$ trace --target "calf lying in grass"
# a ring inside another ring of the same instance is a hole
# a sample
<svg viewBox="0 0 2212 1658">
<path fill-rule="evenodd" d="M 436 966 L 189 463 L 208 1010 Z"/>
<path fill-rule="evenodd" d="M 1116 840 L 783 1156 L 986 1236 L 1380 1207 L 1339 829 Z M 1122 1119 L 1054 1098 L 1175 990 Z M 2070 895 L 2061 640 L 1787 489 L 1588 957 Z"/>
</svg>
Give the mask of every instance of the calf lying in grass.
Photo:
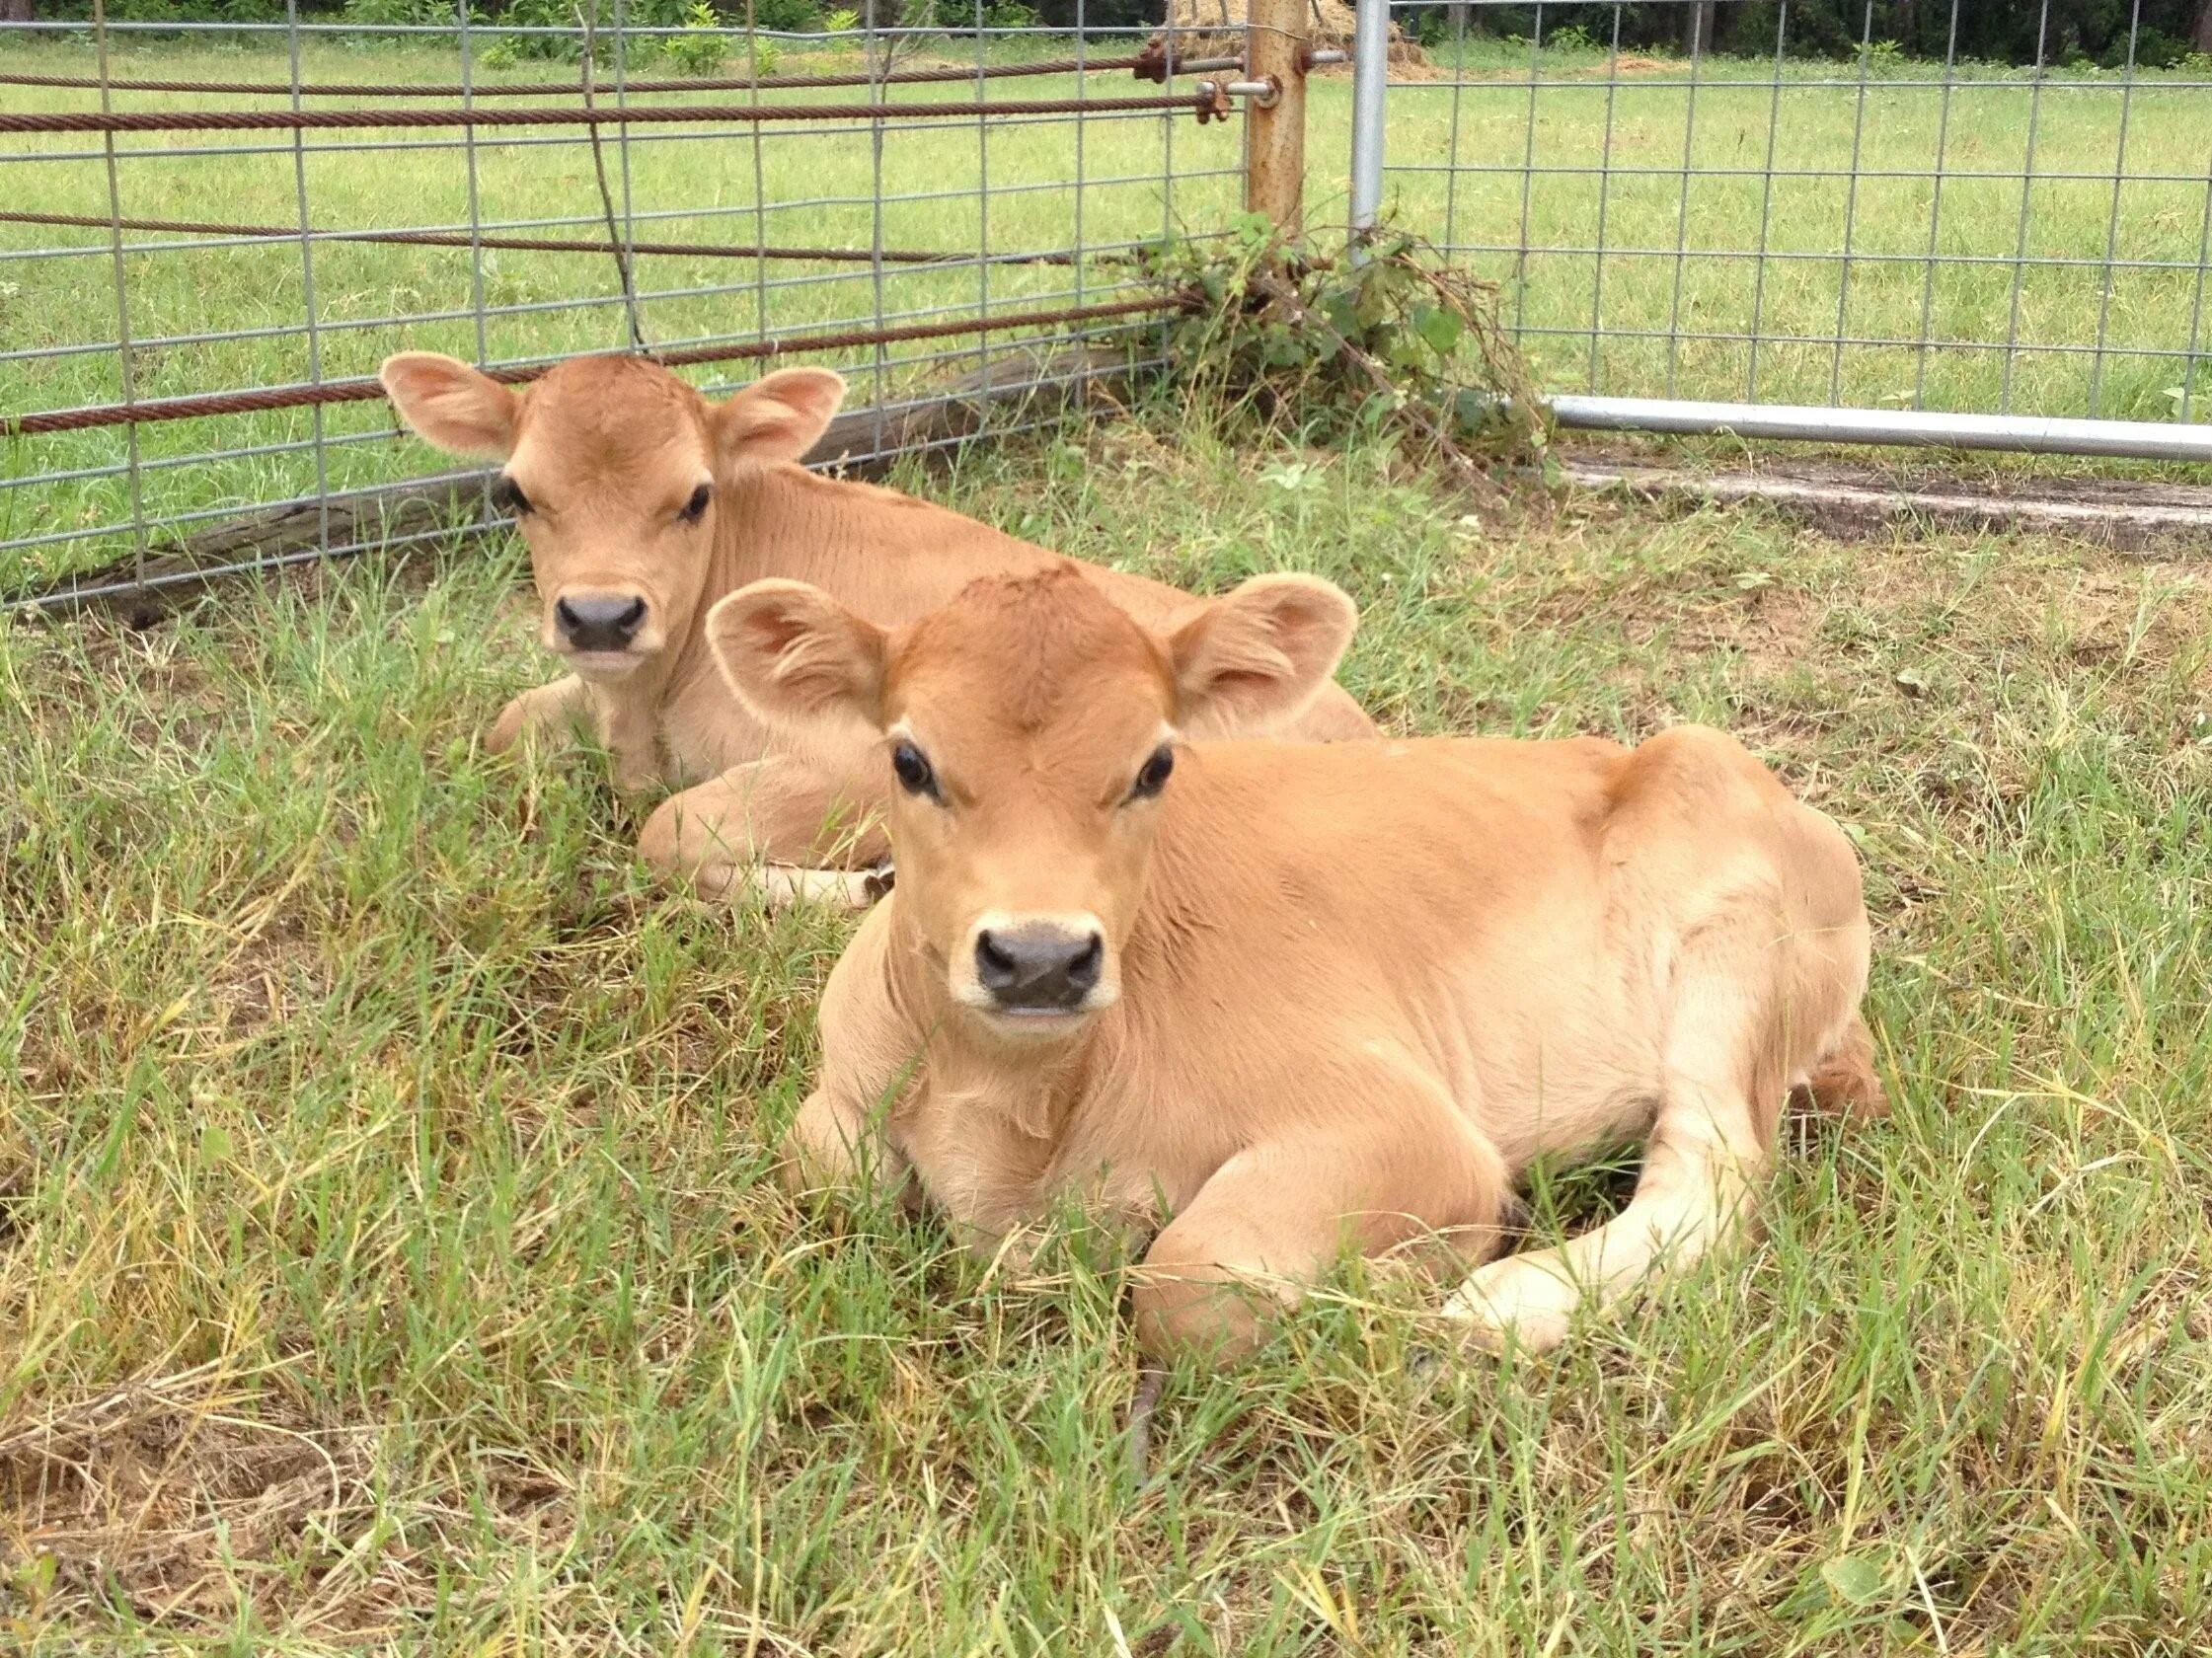
<svg viewBox="0 0 2212 1658">
<path fill-rule="evenodd" d="M 1141 577 L 1070 562 L 963 516 L 886 490 L 814 476 L 797 464 L 824 433 L 843 396 L 844 381 L 824 369 L 775 372 L 718 406 L 664 368 L 635 356 L 584 356 L 562 363 L 519 393 L 445 355 L 408 351 L 385 361 L 381 380 L 412 429 L 446 452 L 503 463 L 494 496 L 518 518 L 542 603 L 541 641 L 572 671 L 510 702 L 492 730 L 490 746 L 504 750 L 528 733 L 589 727 L 610 751 L 616 788 L 632 794 L 665 784 L 680 790 L 647 820 L 639 850 L 660 871 L 689 876 L 707 896 L 723 896 L 757 881 L 773 900 L 810 894 L 862 902 L 885 845 L 877 819 L 890 785 L 865 737 L 821 726 L 793 741 L 748 715 L 713 669 L 700 630 L 709 606 L 737 587 L 766 575 L 806 578 L 877 624 L 905 622 L 943 604 L 979 573 L 1072 567 L 1135 616 L 1157 624 L 1190 602 L 1186 594 Z M 1332 684 L 1290 723 L 1293 733 L 1325 741 L 1372 735 L 1373 726 L 1347 695 Z"/>
<path fill-rule="evenodd" d="M 1620 1216 L 1563 1245 L 1489 1261 L 1465 1281 L 1448 1309 L 1484 1339 L 1551 1347 L 1582 1305 L 1613 1302 L 1663 1261 L 1681 1266 L 1739 1233 L 1792 1086 L 1873 1110 L 1881 1098 L 1861 1015 L 1870 938 L 1851 843 L 1723 733 L 1683 726 L 1629 750 L 1607 740 L 1186 744 L 1188 731 L 1287 718 L 1325 686 L 1355 626 L 1350 601 L 1312 577 L 1259 577 L 1154 634 L 1066 569 L 975 582 L 946 609 L 889 633 L 799 582 L 757 582 L 715 607 L 707 631 L 728 682 L 765 722 L 837 734 L 897 783 L 888 825 L 900 879 L 840 959 L 822 1001 L 823 1072 L 792 1127 L 786 1170 L 802 1189 L 854 1179 L 865 1167 L 911 1177 L 986 1246 L 1068 1194 L 1154 1238 L 1138 1273 L 1134 1314 L 1147 1350 L 1237 1357 L 1343 1245 L 1374 1254 L 1442 1234 L 1479 1248 L 1496 1234 L 1516 1177 L 1534 1159 L 1647 1136 L 1637 1195 Z"/>
</svg>

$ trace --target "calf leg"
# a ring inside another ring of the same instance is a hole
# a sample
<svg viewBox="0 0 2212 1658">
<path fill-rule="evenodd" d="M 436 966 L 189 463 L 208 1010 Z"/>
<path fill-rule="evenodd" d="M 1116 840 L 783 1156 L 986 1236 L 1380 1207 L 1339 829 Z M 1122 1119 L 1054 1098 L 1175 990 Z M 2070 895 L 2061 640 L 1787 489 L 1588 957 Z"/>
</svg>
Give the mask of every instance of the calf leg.
<svg viewBox="0 0 2212 1658">
<path fill-rule="evenodd" d="M 505 705 L 486 738 L 486 748 L 493 753 L 504 753 L 526 737 L 566 740 L 590 729 L 591 712 L 586 685 L 574 674 L 520 694 Z"/>
<path fill-rule="evenodd" d="M 1661 1101 L 1635 1195 L 1618 1217 L 1556 1247 L 1528 1251 L 1489 1262 L 1469 1276 L 1444 1309 L 1486 1346 L 1502 1347 L 1509 1336 L 1530 1351 L 1547 1351 L 1564 1339 L 1572 1314 L 1586 1302 L 1602 1308 L 1618 1302 L 1660 1264 L 1680 1269 L 1733 1239 L 1745 1225 L 1752 1189 L 1766 1169 L 1788 1072 L 1774 1051 L 1781 1045 L 1762 986 L 1742 966 L 1685 971 L 1663 1059 Z"/>
<path fill-rule="evenodd" d="M 660 873 L 689 879 L 704 897 L 729 900 L 748 889 L 760 892 L 773 908 L 799 901 L 828 901 L 863 908 L 880 891 L 881 877 L 871 868 L 888 854 L 880 826 L 863 815 L 864 794 L 851 783 L 795 757 L 776 756 L 745 764 L 664 801 L 649 817 L 640 837 L 640 854 Z"/>
<path fill-rule="evenodd" d="M 895 1187 L 911 1208 L 914 1196 L 906 1159 L 887 1141 L 871 1107 L 819 1089 L 802 1103 L 783 1144 L 778 1175 L 786 1190 L 796 1196 L 810 1192 L 859 1186 L 871 1179 Z"/>
<path fill-rule="evenodd" d="M 1373 1255 L 1432 1234 L 1475 1229 L 1493 1234 L 1507 1192 L 1505 1172 L 1497 1153 L 1441 1099 L 1421 1096 L 1402 1118 L 1365 1116 L 1339 1133 L 1280 1140 L 1248 1149 L 1221 1167 L 1154 1242 L 1137 1273 L 1132 1302 L 1139 1342 L 1155 1360 L 1187 1351 L 1216 1364 L 1235 1363 L 1262 1342 L 1272 1316 L 1300 1300 L 1306 1286 L 1347 1245 Z"/>
<path fill-rule="evenodd" d="M 485 741 L 489 752 L 503 753 L 525 740 L 562 743 L 582 736 L 596 736 L 608 750 L 612 780 L 618 793 L 631 800 L 656 789 L 661 781 L 655 724 L 649 701 L 634 696 L 603 703 L 595 702 L 589 686 L 579 676 L 572 675 L 516 696 L 502 710 Z"/>
</svg>

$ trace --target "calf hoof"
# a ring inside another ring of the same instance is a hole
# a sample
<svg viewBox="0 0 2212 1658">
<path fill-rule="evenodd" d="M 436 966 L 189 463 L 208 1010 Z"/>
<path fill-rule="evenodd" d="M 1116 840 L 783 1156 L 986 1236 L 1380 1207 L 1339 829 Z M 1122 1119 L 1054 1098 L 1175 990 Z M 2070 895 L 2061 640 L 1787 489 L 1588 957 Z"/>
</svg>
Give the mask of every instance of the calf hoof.
<svg viewBox="0 0 2212 1658">
<path fill-rule="evenodd" d="M 1178 1269 L 1150 1263 L 1140 1267 L 1131 1295 L 1131 1315 L 1140 1349 L 1153 1364 L 1165 1366 L 1183 1356 L 1211 1368 L 1229 1369 L 1248 1360 L 1273 1334 L 1273 1316 L 1283 1310 L 1283 1298 L 1273 1290 L 1222 1269 L 1204 1266 Z"/>
<path fill-rule="evenodd" d="M 804 904 L 821 904 L 849 910 L 867 909 L 876 899 L 869 887 L 875 876 L 869 871 L 810 868 L 766 863 L 749 871 L 748 885 L 759 892 L 768 910 L 780 911 Z"/>
<path fill-rule="evenodd" d="M 486 734 L 485 751 L 495 755 L 503 754 L 515 748 L 528 726 L 528 710 L 521 698 L 508 702 Z"/>
<path fill-rule="evenodd" d="M 887 860 L 865 872 L 864 890 L 867 902 L 873 904 L 888 894 L 894 889 L 895 869 L 891 863 Z"/>
<path fill-rule="evenodd" d="M 1459 1325 L 1467 1337 L 1489 1352 L 1502 1352 L 1513 1346 L 1528 1354 L 1549 1353 L 1566 1340 L 1572 1310 L 1580 1298 L 1574 1287 L 1553 1271 L 1529 1263 L 1529 1256 L 1515 1255 L 1492 1261 L 1471 1274 L 1443 1307 L 1443 1317 Z"/>
</svg>

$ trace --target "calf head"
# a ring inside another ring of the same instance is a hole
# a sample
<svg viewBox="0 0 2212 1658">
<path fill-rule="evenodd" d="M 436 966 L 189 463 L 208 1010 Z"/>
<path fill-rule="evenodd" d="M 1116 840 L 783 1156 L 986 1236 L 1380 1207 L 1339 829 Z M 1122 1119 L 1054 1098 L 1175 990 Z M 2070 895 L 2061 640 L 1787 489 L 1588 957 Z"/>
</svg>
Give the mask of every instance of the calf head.
<svg viewBox="0 0 2212 1658">
<path fill-rule="evenodd" d="M 687 636 L 705 586 L 718 526 L 720 489 L 740 466 L 796 461 L 817 441 L 841 402 L 845 383 L 830 371 L 804 368 L 777 371 L 720 404 L 712 403 L 667 369 L 638 357 L 602 355 L 569 359 L 518 391 L 455 359 L 429 352 L 404 352 L 386 359 L 379 378 L 410 428 L 448 454 L 502 462 L 493 499 L 519 521 L 542 605 L 541 641 L 584 677 L 607 680 L 630 674 Z"/>
<path fill-rule="evenodd" d="M 851 614 L 818 590 L 795 581 L 759 581 L 722 600 L 708 616 L 709 642 L 731 689 L 763 718 L 781 726 L 836 727 L 875 738 L 892 783 L 888 824 L 898 878 L 893 901 L 913 922 L 953 1002 L 998 1039 L 1030 1041 L 1071 1035 L 1119 996 L 1121 955 L 1141 902 L 1161 810 L 1183 739 L 1258 729 L 1293 716 L 1329 682 L 1357 623 L 1352 602 L 1325 580 L 1290 574 L 1256 577 L 1221 599 L 1196 602 L 1158 636 L 1139 625 L 1069 565 L 1033 575 L 980 578 L 944 610 L 889 632 Z"/>
</svg>

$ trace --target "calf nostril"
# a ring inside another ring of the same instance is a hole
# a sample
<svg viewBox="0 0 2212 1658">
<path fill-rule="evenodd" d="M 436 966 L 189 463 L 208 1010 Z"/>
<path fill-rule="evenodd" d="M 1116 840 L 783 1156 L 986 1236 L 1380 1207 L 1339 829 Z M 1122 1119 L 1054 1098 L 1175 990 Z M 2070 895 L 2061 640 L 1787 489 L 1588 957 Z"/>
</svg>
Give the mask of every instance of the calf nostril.
<svg viewBox="0 0 2212 1658">
<path fill-rule="evenodd" d="M 626 633 L 634 633 L 645 619 L 647 608 L 645 601 L 641 598 L 634 598 L 628 606 L 615 621 L 615 626 Z"/>
<path fill-rule="evenodd" d="M 1103 965 L 1103 937 L 1094 931 L 1081 951 L 1072 957 L 1067 966 L 1068 980 L 1080 992 L 1087 992 L 1097 985 Z"/>
<path fill-rule="evenodd" d="M 985 988 L 996 991 L 1008 988 L 1017 980 L 1019 964 L 1015 957 L 1000 947 L 988 930 L 978 934 L 975 949 L 979 978 Z"/>
<path fill-rule="evenodd" d="M 557 601 L 555 608 L 556 622 L 564 633 L 572 633 L 582 625 L 581 621 L 566 598 Z"/>
</svg>

